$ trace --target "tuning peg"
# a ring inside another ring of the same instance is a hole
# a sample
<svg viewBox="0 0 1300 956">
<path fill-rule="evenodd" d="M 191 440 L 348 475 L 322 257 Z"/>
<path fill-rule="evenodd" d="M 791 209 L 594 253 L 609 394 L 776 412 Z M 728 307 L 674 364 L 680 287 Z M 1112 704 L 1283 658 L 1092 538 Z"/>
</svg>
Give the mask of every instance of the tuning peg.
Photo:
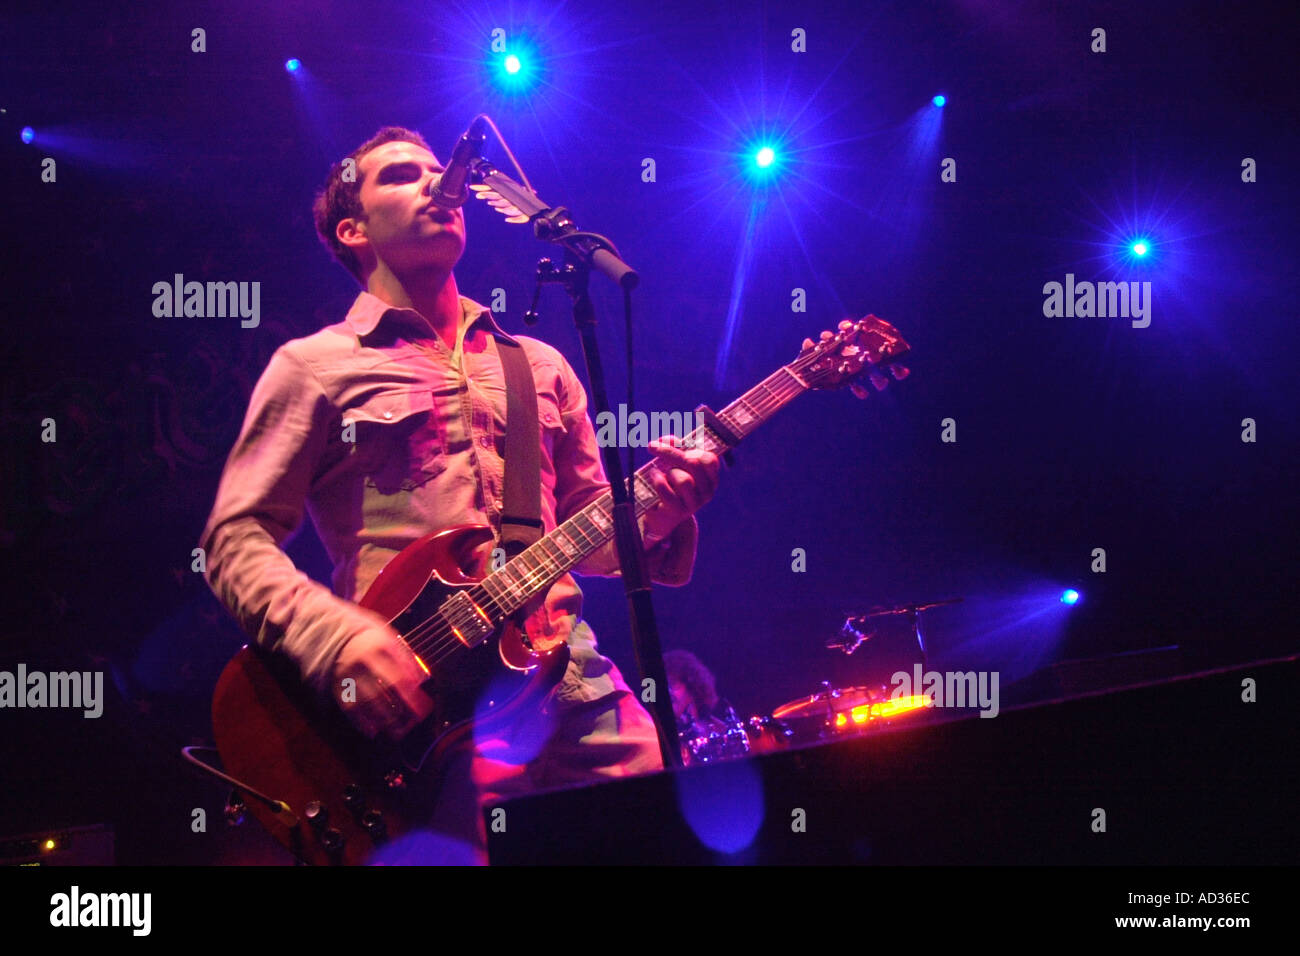
<svg viewBox="0 0 1300 956">
<path fill-rule="evenodd" d="M 812 338 L 805 338 L 801 346 L 801 351 L 806 351 L 812 348 L 814 344 Z"/>
<path fill-rule="evenodd" d="M 901 381 L 910 375 L 910 369 L 895 364 L 888 367 L 891 374 L 895 380 Z"/>
<path fill-rule="evenodd" d="M 870 394 L 866 388 L 856 382 L 850 383 L 850 390 L 853 395 L 859 399 L 866 400 Z"/>
<path fill-rule="evenodd" d="M 889 379 L 879 371 L 873 369 L 868 372 L 868 378 L 877 391 L 883 391 L 889 385 Z"/>
</svg>

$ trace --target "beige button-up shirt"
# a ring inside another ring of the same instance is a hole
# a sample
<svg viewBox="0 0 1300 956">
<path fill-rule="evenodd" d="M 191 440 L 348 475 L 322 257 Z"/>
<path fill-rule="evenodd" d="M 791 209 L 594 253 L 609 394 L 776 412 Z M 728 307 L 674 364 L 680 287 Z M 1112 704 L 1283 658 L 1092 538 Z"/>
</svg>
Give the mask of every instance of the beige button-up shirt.
<svg viewBox="0 0 1300 956">
<path fill-rule="evenodd" d="M 499 531 L 503 493 L 506 389 L 495 336 L 502 333 L 487 307 L 461 296 L 462 317 L 456 350 L 449 350 L 417 312 L 393 307 L 363 291 L 343 321 L 278 348 L 254 389 L 243 424 L 222 475 L 213 509 L 201 538 L 209 586 L 261 647 L 289 655 L 312 686 L 325 691 L 337 652 L 350 637 L 378 623 L 378 616 L 354 604 L 393 555 L 428 533 L 454 524 L 481 523 Z M 561 353 L 541 341 L 519 336 L 534 374 L 540 423 L 542 518 L 547 532 L 609 489 L 582 385 Z M 574 660 L 556 695 L 561 702 L 595 700 L 617 689 L 581 615 L 582 593 L 568 573 L 552 586 L 541 609 L 528 620 L 528 633 L 568 640 Z M 698 529 L 692 518 L 647 552 L 652 576 L 657 582 L 678 586 L 690 579 Z M 334 566 L 331 591 L 299 572 L 279 546 L 300 524 L 305 506 Z M 574 568 L 578 573 L 608 576 L 618 573 L 612 544 L 607 544 Z"/>
</svg>

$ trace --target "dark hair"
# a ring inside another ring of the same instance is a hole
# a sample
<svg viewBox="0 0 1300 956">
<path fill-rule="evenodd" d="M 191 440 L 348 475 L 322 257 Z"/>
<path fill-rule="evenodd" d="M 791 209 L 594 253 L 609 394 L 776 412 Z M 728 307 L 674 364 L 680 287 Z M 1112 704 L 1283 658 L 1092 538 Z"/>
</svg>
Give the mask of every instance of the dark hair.
<svg viewBox="0 0 1300 956">
<path fill-rule="evenodd" d="M 708 669 L 693 653 L 683 650 L 667 651 L 663 656 L 666 674 L 670 681 L 678 683 L 684 686 L 694 701 L 697 709 L 697 716 L 702 717 L 712 712 L 718 700 L 714 676 Z"/>
<path fill-rule="evenodd" d="M 332 167 L 325 185 L 315 197 L 312 208 L 315 227 L 322 242 L 336 259 L 362 284 L 363 280 L 360 261 L 353 251 L 338 240 L 336 230 L 338 223 L 345 218 L 361 218 L 364 213 L 360 198 L 363 179 L 359 171 L 360 159 L 371 150 L 385 143 L 397 141 L 416 144 L 432 152 L 431 148 L 419 133 L 402 127 L 387 126 L 356 148 L 349 156 Z M 344 180 L 343 173 L 350 159 L 354 172 L 352 181 Z"/>
</svg>

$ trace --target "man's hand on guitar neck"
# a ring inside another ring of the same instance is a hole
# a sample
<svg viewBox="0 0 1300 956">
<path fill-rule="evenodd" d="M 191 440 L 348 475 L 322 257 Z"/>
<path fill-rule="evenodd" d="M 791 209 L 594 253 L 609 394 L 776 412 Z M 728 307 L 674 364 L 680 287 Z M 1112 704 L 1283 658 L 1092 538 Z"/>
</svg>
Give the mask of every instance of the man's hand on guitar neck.
<svg viewBox="0 0 1300 956">
<path fill-rule="evenodd" d="M 650 443 L 648 447 L 655 455 L 656 468 L 648 472 L 647 479 L 661 497 L 659 503 L 646 512 L 642 522 L 648 545 L 670 537 L 675 528 L 710 501 L 717 489 L 721 461 L 717 455 L 702 449 L 686 449 L 678 447 L 680 439 L 670 435 Z"/>
<path fill-rule="evenodd" d="M 428 677 L 392 627 L 383 626 L 362 632 L 345 643 L 334 663 L 332 685 L 344 712 L 359 731 L 371 739 L 381 734 L 393 740 L 401 738 L 432 712 L 433 702 L 420 686 Z M 344 695 L 343 681 L 350 678 L 355 682 L 353 695 Z"/>
</svg>

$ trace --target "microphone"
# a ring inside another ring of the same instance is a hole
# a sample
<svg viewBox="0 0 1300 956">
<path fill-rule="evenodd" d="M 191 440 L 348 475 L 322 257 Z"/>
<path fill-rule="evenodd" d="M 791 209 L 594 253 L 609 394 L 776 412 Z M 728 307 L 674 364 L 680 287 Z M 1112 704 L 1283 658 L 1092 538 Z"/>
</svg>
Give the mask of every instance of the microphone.
<svg viewBox="0 0 1300 956">
<path fill-rule="evenodd" d="M 827 649 L 840 649 L 847 655 L 851 655 L 865 642 L 875 636 L 875 630 L 863 630 L 858 627 L 866 623 L 868 616 L 859 617 L 849 617 L 844 623 L 837 637 L 829 639 L 825 645 Z"/>
<path fill-rule="evenodd" d="M 470 196 L 467 186 L 470 163 L 480 155 L 485 135 L 485 118 L 481 115 L 474 118 L 469 128 L 458 141 L 442 174 L 431 190 L 431 201 L 442 209 L 453 209 L 462 206 Z"/>
</svg>

